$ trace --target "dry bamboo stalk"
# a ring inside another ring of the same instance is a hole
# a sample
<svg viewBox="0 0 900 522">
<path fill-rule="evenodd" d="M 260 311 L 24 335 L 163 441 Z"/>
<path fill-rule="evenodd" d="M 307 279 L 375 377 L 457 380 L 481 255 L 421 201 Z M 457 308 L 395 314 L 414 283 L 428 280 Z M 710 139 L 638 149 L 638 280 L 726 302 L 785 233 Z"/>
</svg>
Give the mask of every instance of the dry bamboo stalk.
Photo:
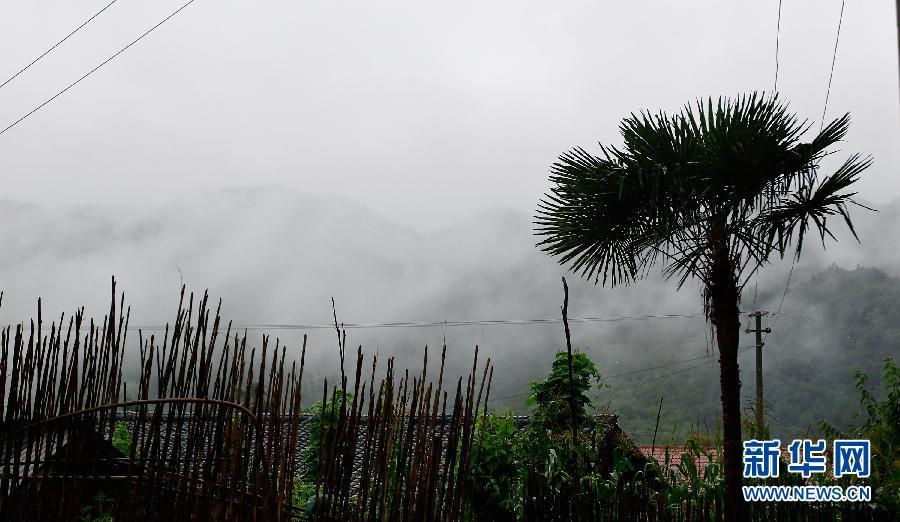
<svg viewBox="0 0 900 522">
<path fill-rule="evenodd" d="M 4 328 L 0 337 L 0 415 L 6 427 L 17 425 L 20 431 L 4 429 L 0 451 L 0 485 L 6 490 L 22 485 L 10 499 L 0 500 L 0 513 L 9 513 L 50 490 L 72 497 L 82 489 L 78 476 L 99 483 L 133 484 L 125 494 L 154 517 L 166 512 L 173 516 L 203 510 L 229 520 L 262 519 L 286 520 L 303 507 L 292 505 L 300 443 L 302 390 L 306 345 L 305 336 L 299 364 L 287 362 L 286 348 L 277 340 L 272 351 L 265 336 L 259 352 L 247 346 L 247 336 L 232 335 L 230 322 L 221 333 L 221 301 L 212 311 L 207 293 L 197 300 L 182 288 L 175 320 L 161 337 L 138 335 L 137 399 L 130 399 L 124 374 L 129 310 L 113 285 L 110 309 L 102 321 L 94 322 L 80 309 L 70 318 L 52 322 L 46 335 L 41 311 L 31 327 Z M 316 496 L 329 499 L 322 512 L 338 520 L 449 519 L 461 511 L 465 472 L 472 452 L 475 418 L 484 411 L 491 372 L 488 361 L 479 381 L 475 373 L 477 353 L 464 387 L 460 379 L 452 403 L 443 387 L 446 347 L 442 352 L 437 384 L 428 381 L 428 351 L 424 353 L 421 371 L 412 377 L 407 370 L 398 380 L 393 360 L 388 360 L 385 376 L 376 380 L 377 358 L 373 357 L 370 375 L 363 379 L 364 353 L 360 346 L 350 397 L 344 391 L 349 384 L 344 372 L 338 385 L 323 387 L 322 432 L 319 455 L 323 462 L 315 482 Z M 120 422 L 125 422 L 131 434 L 128 454 L 117 458 L 104 454 L 81 456 L 67 454 L 68 434 L 79 437 L 94 433 L 109 444 Z M 346 332 L 339 332 L 339 349 L 345 353 Z M 328 410 L 336 423 L 325 425 L 324 416 Z M 61 505 L 55 515 L 78 507 Z M 35 483 L 55 484 L 36 490 Z"/>
</svg>

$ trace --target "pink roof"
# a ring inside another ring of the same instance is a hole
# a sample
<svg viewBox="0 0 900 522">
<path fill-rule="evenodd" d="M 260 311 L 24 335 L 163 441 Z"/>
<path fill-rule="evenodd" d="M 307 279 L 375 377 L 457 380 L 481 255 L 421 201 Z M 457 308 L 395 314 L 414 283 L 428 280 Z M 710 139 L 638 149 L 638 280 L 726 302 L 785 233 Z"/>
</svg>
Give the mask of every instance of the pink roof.
<svg viewBox="0 0 900 522">
<path fill-rule="evenodd" d="M 687 448 L 676 446 L 671 446 L 667 447 L 663 446 L 639 445 L 638 448 L 642 454 L 648 457 L 653 457 L 661 465 L 665 465 L 666 452 L 668 448 L 669 460 L 669 468 L 674 471 L 681 462 L 682 455 L 687 454 L 694 457 L 694 462 L 702 477 L 706 466 L 710 463 L 710 459 L 707 454 L 711 455 L 714 460 L 717 456 L 716 449 L 702 450 L 699 455 L 695 455 L 687 451 Z"/>
</svg>

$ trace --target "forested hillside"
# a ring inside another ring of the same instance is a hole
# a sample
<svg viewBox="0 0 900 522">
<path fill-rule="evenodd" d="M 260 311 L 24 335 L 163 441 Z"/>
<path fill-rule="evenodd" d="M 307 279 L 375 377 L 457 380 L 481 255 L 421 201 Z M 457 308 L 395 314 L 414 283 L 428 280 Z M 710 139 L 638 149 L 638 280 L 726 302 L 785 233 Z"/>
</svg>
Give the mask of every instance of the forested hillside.
<svg viewBox="0 0 900 522">
<path fill-rule="evenodd" d="M 853 374 L 858 370 L 868 373 L 875 388 L 880 384 L 880 371 L 884 358 L 897 355 L 900 330 L 900 279 L 875 268 L 860 267 L 851 270 L 832 266 L 792 284 L 790 301 L 781 316 L 765 318 L 774 331 L 766 339 L 764 350 L 764 386 L 769 421 L 774 435 L 790 437 L 817 431 L 819 421 L 826 420 L 839 426 L 858 424 L 858 396 L 855 392 Z M 701 431 L 713 430 L 719 406 L 715 354 L 708 358 L 674 365 L 651 372 L 611 380 L 611 386 L 597 395 L 623 417 L 625 425 L 641 440 L 652 436 L 659 399 L 664 396 L 660 431 L 678 428 L 682 431 L 698 424 Z M 749 333 L 742 344 L 742 394 L 749 405 L 755 393 L 753 338 Z"/>
</svg>

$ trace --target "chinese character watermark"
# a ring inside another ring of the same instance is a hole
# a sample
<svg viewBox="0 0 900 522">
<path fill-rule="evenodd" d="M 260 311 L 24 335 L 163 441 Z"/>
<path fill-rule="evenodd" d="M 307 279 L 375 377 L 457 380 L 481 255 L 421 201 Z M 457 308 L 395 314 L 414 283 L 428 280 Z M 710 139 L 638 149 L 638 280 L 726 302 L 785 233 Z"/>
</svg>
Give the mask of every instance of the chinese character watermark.
<svg viewBox="0 0 900 522">
<path fill-rule="evenodd" d="M 850 475 L 860 478 L 870 477 L 871 463 L 871 445 L 869 440 L 845 439 L 835 439 L 832 445 L 832 471 L 835 478 Z M 743 441 L 743 478 L 778 478 L 781 458 L 781 440 L 758 440 Z M 807 479 L 814 474 L 825 474 L 828 468 L 827 444 L 825 440 L 795 439 L 787 448 L 788 455 L 787 472 L 798 474 Z"/>
<path fill-rule="evenodd" d="M 777 478 L 779 475 L 779 460 L 781 440 L 752 440 L 743 442 L 743 459 L 744 465 L 743 474 L 744 478 Z"/>
<path fill-rule="evenodd" d="M 864 478 L 869 477 L 871 456 L 870 441 L 866 440 L 835 440 L 833 444 L 833 473 L 835 478 L 839 478 L 844 475 L 854 475 L 860 478 Z"/>
<path fill-rule="evenodd" d="M 809 439 L 795 439 L 789 446 L 790 463 L 788 465 L 788 471 L 792 473 L 800 473 L 804 478 L 808 478 L 815 473 L 825 473 L 827 469 L 827 459 L 825 455 L 826 447 L 826 441 L 821 439 L 815 442 Z"/>
</svg>

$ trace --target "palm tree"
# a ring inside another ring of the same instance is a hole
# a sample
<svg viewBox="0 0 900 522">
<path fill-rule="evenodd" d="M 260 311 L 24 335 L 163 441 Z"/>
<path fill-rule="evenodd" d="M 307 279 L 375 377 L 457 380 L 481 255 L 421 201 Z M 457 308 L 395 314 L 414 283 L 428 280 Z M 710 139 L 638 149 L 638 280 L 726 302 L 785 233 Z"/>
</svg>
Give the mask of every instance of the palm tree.
<svg viewBox="0 0 900 522">
<path fill-rule="evenodd" d="M 856 238 L 848 210 L 855 194 L 849 190 L 872 159 L 852 155 L 830 175 L 819 175 L 819 163 L 849 130 L 849 114 L 832 121 L 807 142 L 800 141 L 812 125 L 797 118 L 776 96 L 753 94 L 689 104 L 676 114 L 642 112 L 625 118 L 620 125 L 623 147 L 600 146 L 599 156 L 577 147 L 561 155 L 551 168 L 551 188 L 538 205 L 534 232 L 543 239 L 537 245 L 582 276 L 605 286 L 627 285 L 647 275 L 651 267 L 661 263 L 665 276 L 676 279 L 679 289 L 688 279 L 700 281 L 705 313 L 714 330 L 719 351 L 726 493 L 726 520 L 736 519 L 741 498 L 741 463 L 740 380 L 737 356 L 739 339 L 741 291 L 753 274 L 776 254 L 782 258 L 792 250 L 799 259 L 805 233 L 815 231 L 823 242 L 831 236 L 829 217 L 842 218 Z"/>
</svg>

